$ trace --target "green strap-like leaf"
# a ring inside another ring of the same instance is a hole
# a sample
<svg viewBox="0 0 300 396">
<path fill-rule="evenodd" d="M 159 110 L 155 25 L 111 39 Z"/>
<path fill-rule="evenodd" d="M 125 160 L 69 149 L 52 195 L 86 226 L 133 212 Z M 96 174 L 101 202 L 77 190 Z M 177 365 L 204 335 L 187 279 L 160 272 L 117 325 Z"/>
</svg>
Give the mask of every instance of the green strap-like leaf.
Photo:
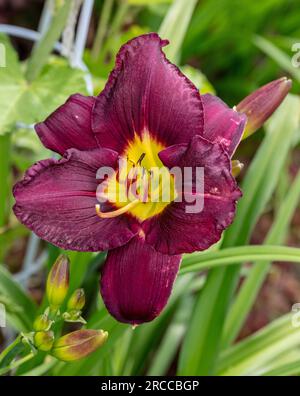
<svg viewBox="0 0 300 396">
<path fill-rule="evenodd" d="M 198 0 L 174 0 L 173 4 L 171 4 L 167 13 L 161 25 L 158 34 L 164 39 L 169 39 L 172 45 L 166 47 L 165 52 L 167 57 L 173 62 L 178 63 L 180 56 L 180 50 L 188 27 L 196 5 Z"/>
<path fill-rule="evenodd" d="M 295 348 L 300 346 L 299 328 L 292 326 L 292 314 L 287 314 L 266 326 L 261 330 L 257 332 L 236 344 L 222 353 L 217 369 L 218 375 L 259 375 L 264 372 L 266 366 L 288 351 L 293 351 Z"/>
<path fill-rule="evenodd" d="M 283 261 L 300 263 L 300 248 L 287 247 L 283 246 L 263 245 L 249 245 L 245 246 L 223 249 L 219 251 L 211 253 L 205 253 L 193 256 L 184 260 L 181 268 L 180 273 L 184 273 L 204 270 L 220 266 L 232 265 L 245 262 L 260 261 Z"/>
<path fill-rule="evenodd" d="M 254 41 L 255 45 L 263 51 L 267 55 L 275 61 L 280 67 L 288 72 L 293 77 L 300 82 L 300 70 L 293 66 L 291 61 L 291 57 L 287 55 L 287 54 L 277 47 L 270 41 L 260 36 L 255 36 Z"/>
<path fill-rule="evenodd" d="M 264 376 L 287 376 L 300 375 L 300 359 L 286 364 L 274 369 L 269 371 L 262 374 Z"/>
<path fill-rule="evenodd" d="M 36 306 L 29 296 L 22 290 L 18 283 L 14 280 L 9 272 L 0 264 L 0 293 L 9 301 L 6 308 L 7 319 L 10 324 L 17 330 L 26 332 L 32 330 L 32 324 L 37 310 Z M 10 302 L 13 304 L 13 308 L 10 310 Z"/>
<path fill-rule="evenodd" d="M 150 368 L 147 373 L 147 375 L 152 376 L 161 376 L 166 374 L 174 359 L 181 343 L 187 327 L 191 313 L 194 302 L 194 296 L 187 296 L 182 299 L 172 321 L 168 327 L 165 332 L 162 340 L 158 347 L 156 352 L 154 356 L 151 360 L 151 364 Z"/>
<path fill-rule="evenodd" d="M 259 261 L 253 265 L 236 298 L 229 312 L 225 325 L 222 345 L 225 346 L 230 344 L 237 336 L 242 326 L 248 315 L 270 267 L 270 261 L 263 262 Z M 300 171 L 293 184 L 286 198 L 282 204 L 278 213 L 264 243 L 267 244 L 280 244 L 284 242 L 284 238 L 290 222 L 300 199 Z"/>
</svg>

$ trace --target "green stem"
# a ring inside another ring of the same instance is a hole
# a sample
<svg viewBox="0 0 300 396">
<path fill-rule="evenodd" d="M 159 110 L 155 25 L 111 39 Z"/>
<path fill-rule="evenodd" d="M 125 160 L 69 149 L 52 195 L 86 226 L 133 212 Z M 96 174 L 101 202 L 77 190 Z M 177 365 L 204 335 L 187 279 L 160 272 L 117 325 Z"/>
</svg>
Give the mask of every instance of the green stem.
<svg viewBox="0 0 300 396">
<path fill-rule="evenodd" d="M 63 4 L 57 11 L 53 18 L 52 22 L 48 30 L 42 38 L 36 47 L 34 47 L 32 54 L 29 60 L 26 72 L 26 77 L 29 82 L 32 82 L 39 74 L 46 63 L 49 55 L 53 49 L 54 45 L 60 37 L 66 23 L 70 11 L 73 5 L 73 0 L 66 0 Z"/>
<path fill-rule="evenodd" d="M 8 347 L 4 349 L 0 355 L 0 364 L 14 347 L 21 342 L 21 335 L 19 334 L 18 336 Z"/>
<path fill-rule="evenodd" d="M 92 56 L 95 60 L 97 58 L 100 52 L 107 28 L 108 23 L 110 18 L 114 0 L 105 0 L 99 21 L 96 35 L 92 49 L 91 54 L 92 52 Z"/>
<path fill-rule="evenodd" d="M 122 26 L 123 21 L 126 14 L 129 8 L 129 5 L 127 1 L 124 1 L 122 0 L 120 5 L 118 8 L 114 18 L 111 25 L 110 31 L 110 35 L 113 35 L 119 32 Z"/>
<path fill-rule="evenodd" d="M 130 6 L 129 5 L 126 1 L 122 1 L 116 12 L 109 29 L 109 35 L 110 37 L 114 37 L 118 35 L 119 34 L 123 24 L 124 18 Z M 109 40 L 106 40 L 103 44 L 102 48 L 101 59 L 105 60 L 110 53 L 111 51 L 110 44 Z"/>
<path fill-rule="evenodd" d="M 29 354 L 20 359 L 13 362 L 8 366 L 1 369 L 0 370 L 0 375 L 6 374 L 8 372 L 14 369 L 15 369 L 23 364 L 34 357 L 35 356 L 34 352 L 30 352 Z"/>
</svg>

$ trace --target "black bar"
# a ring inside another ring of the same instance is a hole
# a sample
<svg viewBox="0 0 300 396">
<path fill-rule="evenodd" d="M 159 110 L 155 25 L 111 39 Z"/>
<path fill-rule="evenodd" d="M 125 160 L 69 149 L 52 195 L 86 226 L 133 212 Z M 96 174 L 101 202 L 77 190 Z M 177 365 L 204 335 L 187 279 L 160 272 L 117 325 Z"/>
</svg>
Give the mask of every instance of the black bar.
<svg viewBox="0 0 300 396">
<path fill-rule="evenodd" d="M 11 377 L 0 377 L 0 388 L 4 387 L 10 392 L 19 389 L 23 392 L 28 390 L 29 394 L 42 396 L 50 391 L 54 396 L 61 391 L 67 389 L 68 395 L 80 394 L 84 396 L 96 395 L 105 392 L 121 392 L 127 394 L 135 394 L 141 392 L 145 393 L 170 391 L 175 392 L 196 392 L 205 395 L 209 392 L 221 389 L 221 391 L 227 390 L 232 393 L 236 392 L 242 396 L 246 390 L 263 391 L 269 392 L 274 385 L 277 391 L 281 390 L 286 392 L 286 386 L 295 381 L 295 385 L 299 384 L 299 377 L 141 377 L 88 377 L 84 376 L 78 377 Z"/>
</svg>

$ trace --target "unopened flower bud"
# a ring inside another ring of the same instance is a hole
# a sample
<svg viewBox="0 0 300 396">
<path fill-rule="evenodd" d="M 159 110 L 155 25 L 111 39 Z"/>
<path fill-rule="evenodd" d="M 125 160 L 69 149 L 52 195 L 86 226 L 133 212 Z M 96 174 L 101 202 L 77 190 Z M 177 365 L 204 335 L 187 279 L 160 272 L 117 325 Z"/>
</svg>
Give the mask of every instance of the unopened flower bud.
<svg viewBox="0 0 300 396">
<path fill-rule="evenodd" d="M 50 306 L 54 309 L 58 309 L 63 302 L 67 294 L 69 285 L 69 261 L 68 257 L 64 255 L 60 255 L 57 259 L 52 268 L 48 276 L 47 283 L 47 295 Z"/>
<path fill-rule="evenodd" d="M 51 352 L 53 356 L 63 361 L 74 361 L 85 357 L 103 345 L 106 340 L 108 336 L 108 333 L 102 330 L 83 329 L 75 331 L 64 336 L 55 341 Z"/>
<path fill-rule="evenodd" d="M 243 139 L 249 136 L 262 126 L 267 119 L 271 116 L 287 95 L 291 87 L 292 81 L 284 77 L 273 81 L 261 87 L 245 98 L 236 106 L 236 110 L 240 113 L 243 113 L 247 115 L 247 121 L 243 137 Z"/>
<path fill-rule="evenodd" d="M 48 331 L 50 328 L 53 322 L 49 319 L 47 315 L 44 312 L 44 314 L 37 316 L 33 324 L 33 329 L 36 331 Z"/>
<path fill-rule="evenodd" d="M 75 290 L 68 301 L 67 306 L 68 311 L 73 311 L 73 310 L 77 311 L 81 311 L 85 304 L 85 294 L 83 289 L 82 288 L 80 289 Z"/>
<path fill-rule="evenodd" d="M 237 177 L 240 173 L 244 166 L 245 165 L 238 160 L 232 160 L 231 164 L 232 166 L 232 173 L 233 177 Z"/>
<path fill-rule="evenodd" d="M 34 344 L 38 350 L 44 351 L 48 351 L 51 350 L 52 347 L 54 342 L 54 333 L 51 331 L 39 331 L 41 332 L 36 332 L 34 335 Z"/>
</svg>

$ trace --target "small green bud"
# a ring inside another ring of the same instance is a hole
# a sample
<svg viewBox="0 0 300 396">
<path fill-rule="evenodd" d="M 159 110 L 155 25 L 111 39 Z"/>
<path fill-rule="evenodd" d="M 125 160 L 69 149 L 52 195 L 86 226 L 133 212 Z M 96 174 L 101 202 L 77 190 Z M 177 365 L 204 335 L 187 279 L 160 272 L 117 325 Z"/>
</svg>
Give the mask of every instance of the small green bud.
<svg viewBox="0 0 300 396">
<path fill-rule="evenodd" d="M 49 273 L 47 280 L 47 295 L 49 303 L 52 309 L 58 309 L 63 302 L 67 294 L 69 285 L 69 261 L 68 257 L 64 255 L 60 255 L 57 259 Z"/>
<path fill-rule="evenodd" d="M 81 330 L 75 331 L 64 336 L 55 341 L 51 352 L 53 356 L 60 360 L 65 361 L 74 361 L 85 357 L 97 349 L 104 344 L 108 337 L 108 333 L 102 330 L 82 329 Z"/>
<path fill-rule="evenodd" d="M 48 331 L 50 328 L 53 322 L 54 321 L 51 321 L 45 313 L 44 314 L 37 316 L 33 324 L 33 329 L 36 331 Z"/>
<path fill-rule="evenodd" d="M 233 177 L 237 177 L 240 173 L 244 166 L 245 165 L 238 160 L 233 160 L 231 161 L 232 169 L 232 173 Z"/>
<path fill-rule="evenodd" d="M 68 311 L 81 311 L 85 304 L 85 294 L 83 289 L 82 288 L 80 289 L 75 290 L 68 301 L 67 307 Z"/>
<path fill-rule="evenodd" d="M 51 331 L 39 331 L 41 332 L 36 332 L 34 335 L 34 344 L 38 350 L 44 351 L 48 351 L 51 350 L 52 347 L 54 342 L 54 333 Z"/>
</svg>

